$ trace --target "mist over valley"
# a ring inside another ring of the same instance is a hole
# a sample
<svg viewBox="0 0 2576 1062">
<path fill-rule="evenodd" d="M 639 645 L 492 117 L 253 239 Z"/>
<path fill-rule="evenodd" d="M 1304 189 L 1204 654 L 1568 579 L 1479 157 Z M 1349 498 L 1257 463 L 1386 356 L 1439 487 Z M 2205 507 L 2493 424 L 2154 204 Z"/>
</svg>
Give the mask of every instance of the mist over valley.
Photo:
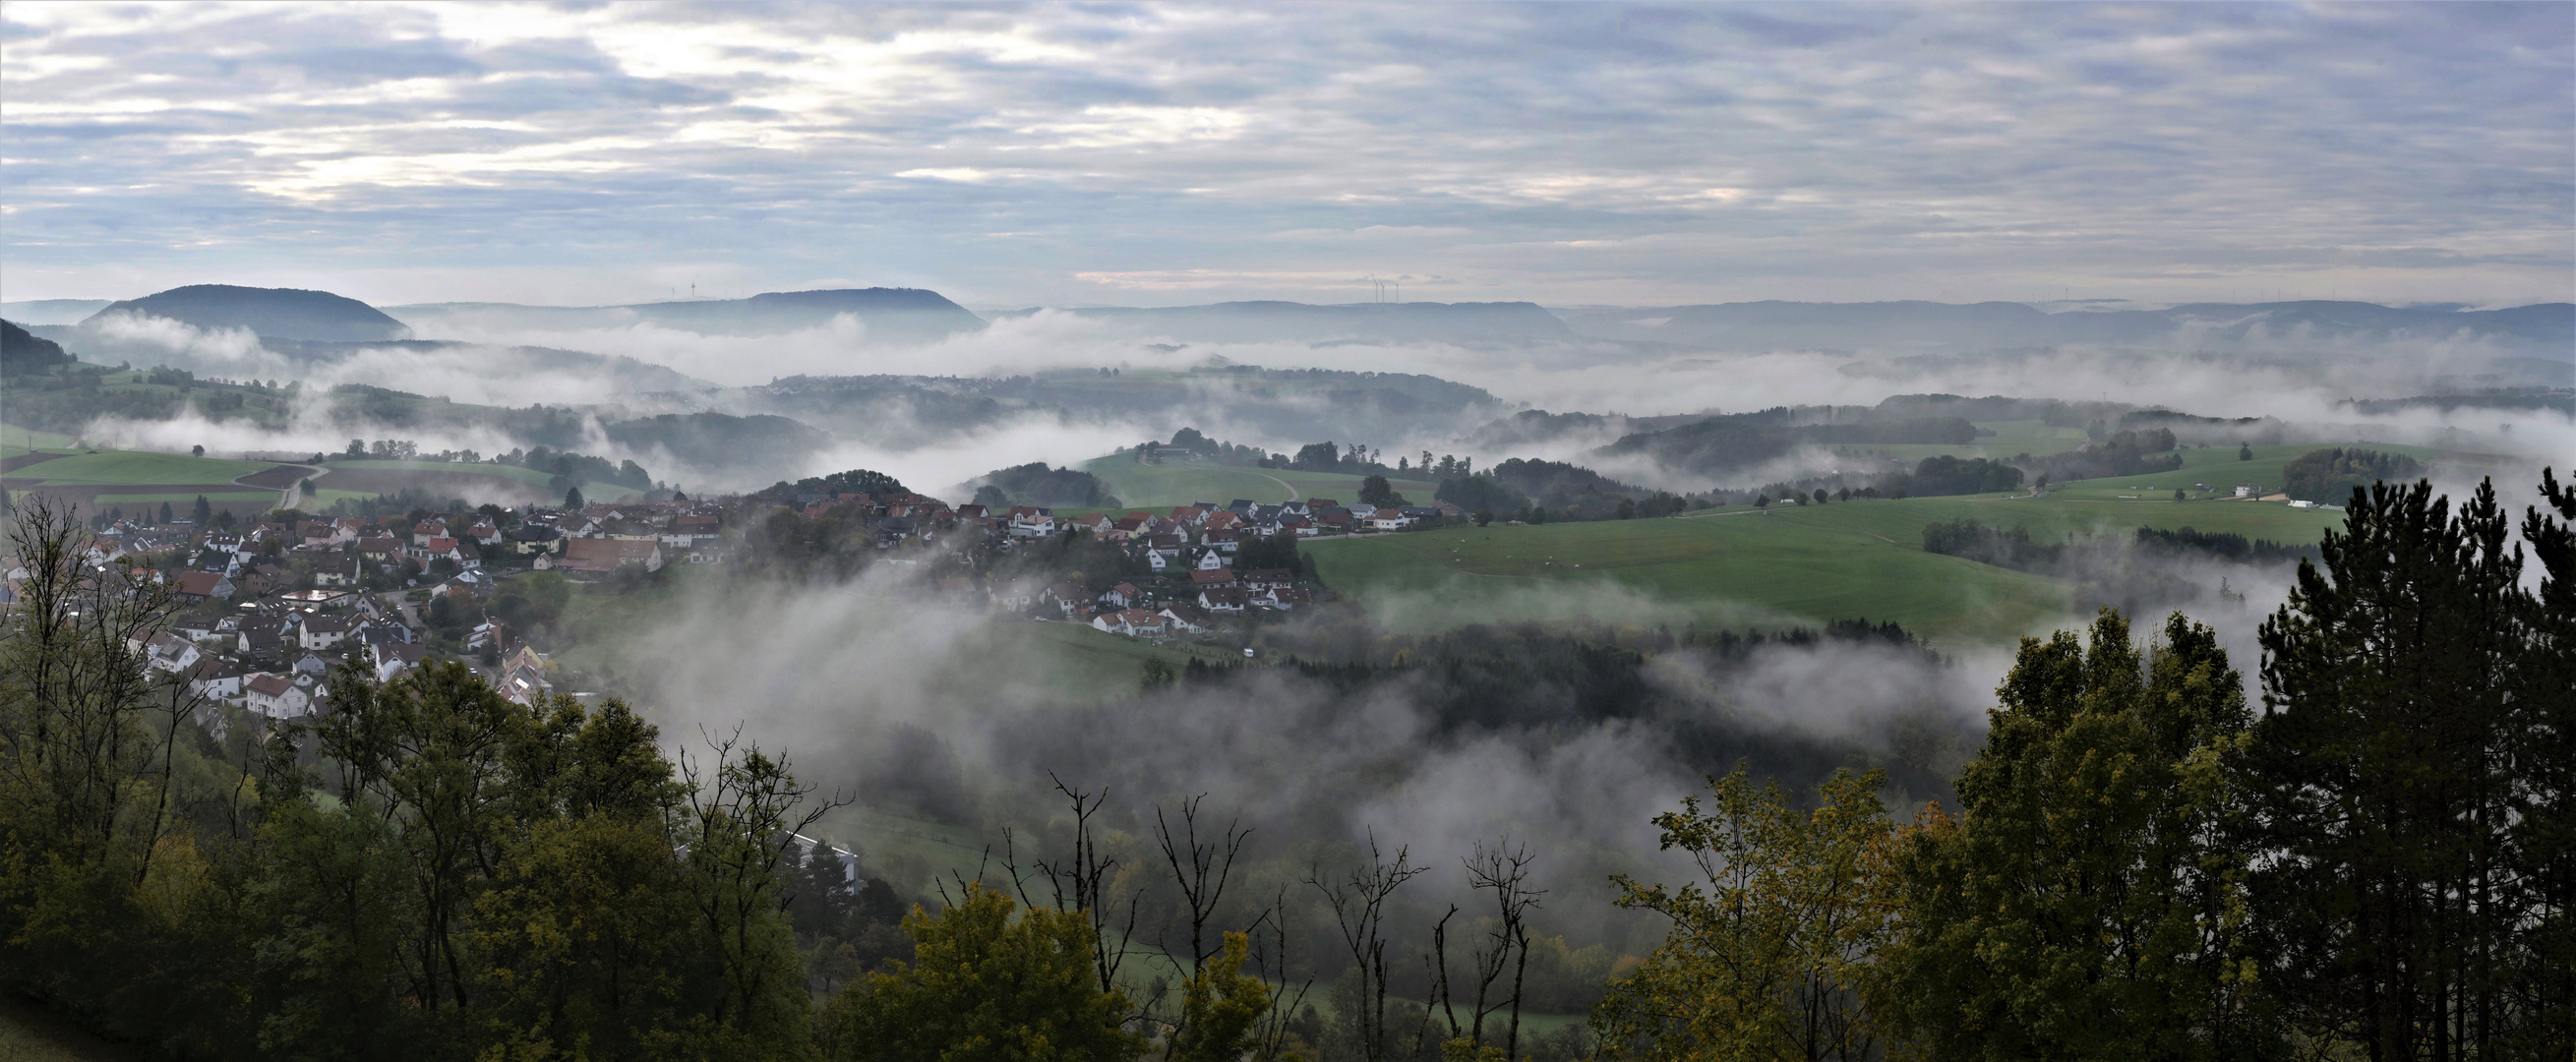
<svg viewBox="0 0 2576 1062">
<path fill-rule="evenodd" d="M 0 1044 L 33 1058 L 1396 1060 L 2568 1057 L 2576 947 L 2568 779 L 2576 572 L 2576 111 L 2570 5 L 2121 7 L 1026 7 L 422 4 L 0 11 L 9 183 L 0 210 Z"/>
</svg>

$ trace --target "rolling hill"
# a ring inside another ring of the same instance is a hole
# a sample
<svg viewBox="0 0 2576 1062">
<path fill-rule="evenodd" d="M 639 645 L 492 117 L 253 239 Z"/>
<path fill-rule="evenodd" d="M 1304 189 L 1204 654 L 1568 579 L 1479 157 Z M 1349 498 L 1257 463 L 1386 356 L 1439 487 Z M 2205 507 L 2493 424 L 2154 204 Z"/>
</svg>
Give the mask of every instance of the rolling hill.
<svg viewBox="0 0 2576 1062">
<path fill-rule="evenodd" d="M 498 303 L 430 303 L 389 307 L 391 313 L 433 335 L 457 328 L 483 331 L 620 329 L 647 323 L 707 335 L 768 335 L 826 326 L 839 316 L 848 315 L 862 323 L 866 340 L 904 344 L 932 343 L 951 335 L 984 329 L 986 321 L 934 291 L 902 288 L 864 288 L 761 293 L 744 299 L 702 299 L 590 307 L 556 307 Z"/>
<path fill-rule="evenodd" d="M 186 286 L 108 305 L 80 323 L 85 330 L 94 328 L 106 317 L 119 314 L 167 318 L 206 330 L 245 329 L 261 337 L 328 342 L 362 342 L 408 338 L 409 330 L 401 322 L 357 300 L 322 291 L 259 288 L 208 284 Z"/>
</svg>

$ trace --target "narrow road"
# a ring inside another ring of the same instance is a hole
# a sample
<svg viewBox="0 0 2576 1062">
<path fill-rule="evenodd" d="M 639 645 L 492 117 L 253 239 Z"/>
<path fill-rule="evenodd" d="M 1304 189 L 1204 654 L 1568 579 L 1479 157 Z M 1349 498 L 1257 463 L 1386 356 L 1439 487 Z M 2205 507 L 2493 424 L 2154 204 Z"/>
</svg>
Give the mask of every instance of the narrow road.
<svg viewBox="0 0 2576 1062">
<path fill-rule="evenodd" d="M 1282 504 L 1299 500 L 1297 490 L 1294 486 L 1264 472 L 1257 471 L 1253 473 L 1280 485 L 1287 494 L 1283 500 Z"/>
</svg>

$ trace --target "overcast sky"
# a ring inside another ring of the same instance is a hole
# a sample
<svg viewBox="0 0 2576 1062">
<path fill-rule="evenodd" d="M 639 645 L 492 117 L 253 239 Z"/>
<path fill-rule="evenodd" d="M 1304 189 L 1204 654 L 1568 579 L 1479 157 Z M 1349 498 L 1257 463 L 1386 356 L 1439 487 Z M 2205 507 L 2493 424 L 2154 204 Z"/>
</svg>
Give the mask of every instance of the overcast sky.
<svg viewBox="0 0 2576 1062">
<path fill-rule="evenodd" d="M 128 297 L 192 281 L 321 287 L 379 303 L 472 300 L 581 304 L 831 286 L 929 286 L 971 305 L 1176 304 L 1239 298 L 1364 301 L 1369 275 L 1402 278 L 1404 299 L 1642 305 L 1755 299 L 2348 298 L 2511 304 L 2570 298 L 2576 239 L 2576 5 L 1895 7 L 1323 4 L 999 8 L 868 5 L 179 5 L 10 3 L 0 7 L 6 241 L 0 298 Z"/>
</svg>

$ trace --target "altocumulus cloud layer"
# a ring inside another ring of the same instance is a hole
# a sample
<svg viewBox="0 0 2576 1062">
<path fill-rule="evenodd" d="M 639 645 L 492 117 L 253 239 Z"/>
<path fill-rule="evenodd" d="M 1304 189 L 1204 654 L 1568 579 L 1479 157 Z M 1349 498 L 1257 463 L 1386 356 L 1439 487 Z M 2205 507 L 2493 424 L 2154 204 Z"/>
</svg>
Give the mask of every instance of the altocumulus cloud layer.
<svg viewBox="0 0 2576 1062">
<path fill-rule="evenodd" d="M 1249 297 L 1364 298 L 1363 273 L 1404 278 L 1406 298 L 1641 304 L 1768 298 L 2331 297 L 2510 303 L 2566 298 L 2576 149 L 2570 5 L 1961 7 L 1500 5 L 964 7 L 775 4 L 294 6 L 10 4 L 2 17 L 9 299 L 124 296 L 206 280 L 332 288 L 379 303 L 458 299 L 580 303 L 648 299 L 693 282 L 716 294 L 855 283 L 929 285 L 974 303 L 1178 303 Z"/>
</svg>

